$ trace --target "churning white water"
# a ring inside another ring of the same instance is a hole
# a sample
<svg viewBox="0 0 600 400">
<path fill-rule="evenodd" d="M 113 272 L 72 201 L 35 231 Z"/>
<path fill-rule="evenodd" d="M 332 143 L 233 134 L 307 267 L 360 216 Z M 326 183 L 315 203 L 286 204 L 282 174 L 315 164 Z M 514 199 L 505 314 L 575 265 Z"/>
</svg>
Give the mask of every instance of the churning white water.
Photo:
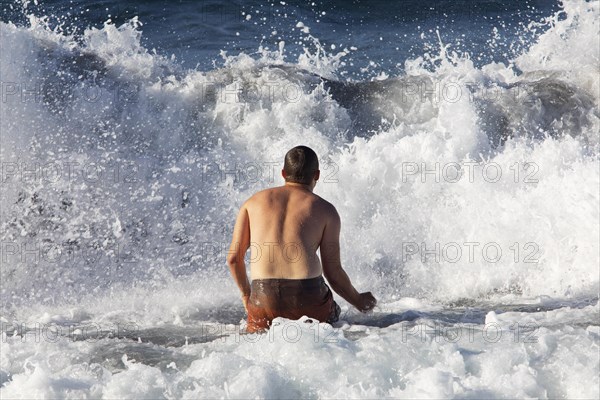
<svg viewBox="0 0 600 400">
<path fill-rule="evenodd" d="M 542 26 L 544 33 L 509 65 L 495 62 L 477 68 L 467 54 L 458 54 L 440 40 L 438 50 L 406 61 L 403 74 L 364 81 L 340 80 L 338 70 L 349 50 L 324 49 L 314 36 L 297 60 L 287 56 L 283 41 L 276 52 L 260 48 L 256 54 L 224 54 L 220 67 L 207 71 L 189 70 L 143 46 L 141 21 L 88 29 L 76 35 L 49 28 L 44 18 L 31 15 L 27 27 L 1 22 L 2 108 L 0 114 L 2 177 L 2 232 L 0 381 L 2 398 L 316 398 L 320 397 L 483 398 L 599 398 L 599 359 L 600 171 L 598 159 L 600 81 L 599 2 L 570 0 Z M 342 218 L 342 262 L 358 289 L 372 291 L 380 301 L 374 313 L 363 316 L 344 303 L 342 321 L 335 326 L 282 319 L 264 336 L 239 334 L 245 315 L 224 261 L 237 209 L 254 191 L 282 183 L 279 173 L 285 151 L 298 144 L 310 145 L 320 157 L 322 178 L 314 191 L 335 205 Z"/>
</svg>

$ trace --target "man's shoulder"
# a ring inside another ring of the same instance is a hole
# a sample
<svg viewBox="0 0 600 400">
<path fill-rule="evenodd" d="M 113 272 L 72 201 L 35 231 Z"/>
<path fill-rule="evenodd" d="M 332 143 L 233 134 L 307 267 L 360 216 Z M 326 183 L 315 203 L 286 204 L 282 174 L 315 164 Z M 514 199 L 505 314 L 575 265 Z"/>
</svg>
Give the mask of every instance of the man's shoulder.
<svg viewBox="0 0 600 400">
<path fill-rule="evenodd" d="M 315 203 L 317 206 L 328 214 L 335 215 L 337 215 L 337 211 L 334 205 L 328 201 L 318 195 L 313 193 L 315 201 Z"/>
<path fill-rule="evenodd" d="M 262 190 L 255 193 L 249 198 L 245 201 L 244 205 L 248 206 L 254 203 L 261 202 L 261 201 L 275 193 L 277 188 L 269 188 Z"/>
</svg>

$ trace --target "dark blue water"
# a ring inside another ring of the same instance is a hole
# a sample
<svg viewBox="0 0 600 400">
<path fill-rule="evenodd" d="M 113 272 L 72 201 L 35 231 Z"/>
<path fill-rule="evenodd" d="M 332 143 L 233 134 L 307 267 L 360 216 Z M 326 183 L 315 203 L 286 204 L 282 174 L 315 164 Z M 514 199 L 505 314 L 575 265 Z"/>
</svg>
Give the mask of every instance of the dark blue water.
<svg viewBox="0 0 600 400">
<path fill-rule="evenodd" d="M 469 54 L 477 66 L 494 61 L 507 63 L 531 43 L 534 34 L 526 29 L 529 23 L 549 16 L 558 10 L 558 0 L 416 0 L 390 1 L 217 1 L 211 0 L 189 1 L 88 1 L 74 0 L 70 1 L 40 1 L 37 5 L 30 3 L 25 13 L 19 3 L 12 1 L 1 1 L 1 20 L 22 24 L 27 24 L 25 14 L 46 15 L 52 24 L 68 32 L 82 31 L 91 27 L 100 28 L 108 18 L 118 25 L 137 15 L 142 24 L 144 46 L 166 56 L 174 55 L 184 67 L 208 70 L 219 64 L 221 50 L 232 56 L 242 51 L 249 54 L 257 51 L 260 46 L 272 50 L 277 50 L 279 41 L 284 41 L 288 61 L 295 62 L 297 58 L 311 42 L 309 35 L 316 37 L 327 51 L 333 53 L 353 47 L 338 73 L 347 78 L 363 79 L 384 72 L 391 76 L 401 74 L 406 59 L 418 57 L 440 46 L 437 31 L 443 43 L 452 45 L 449 50 Z M 299 22 L 310 28 L 308 34 L 296 26 Z"/>
</svg>

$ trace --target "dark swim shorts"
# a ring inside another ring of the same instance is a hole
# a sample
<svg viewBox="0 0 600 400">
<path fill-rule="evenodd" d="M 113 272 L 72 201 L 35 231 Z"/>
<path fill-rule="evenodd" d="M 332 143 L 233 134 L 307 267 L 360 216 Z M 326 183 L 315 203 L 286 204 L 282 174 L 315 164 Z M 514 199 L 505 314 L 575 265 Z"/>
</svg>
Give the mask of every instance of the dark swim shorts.
<svg viewBox="0 0 600 400">
<path fill-rule="evenodd" d="M 267 329 L 270 325 L 272 320 L 277 317 L 282 317 L 295 320 L 305 316 L 324 322 L 332 323 L 338 321 L 340 313 L 340 307 L 333 299 L 332 293 L 321 275 L 315 278 L 305 279 L 261 279 L 253 280 L 251 286 L 251 294 L 247 305 L 248 313 L 248 319 L 247 332 L 255 332 Z"/>
</svg>

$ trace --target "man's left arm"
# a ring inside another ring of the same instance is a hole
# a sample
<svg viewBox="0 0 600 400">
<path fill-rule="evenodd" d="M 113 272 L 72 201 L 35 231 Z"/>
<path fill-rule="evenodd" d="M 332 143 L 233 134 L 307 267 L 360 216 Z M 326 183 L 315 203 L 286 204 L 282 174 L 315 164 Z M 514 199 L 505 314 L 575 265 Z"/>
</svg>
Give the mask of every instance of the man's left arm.
<svg viewBox="0 0 600 400">
<path fill-rule="evenodd" d="M 232 240 L 227 258 L 227 263 L 230 269 L 232 275 L 242 294 L 242 299 L 245 309 L 251 291 L 244 259 L 246 252 L 250 246 L 250 229 L 248 212 L 244 203 L 241 208 L 237 218 L 233 232 Z"/>
</svg>

